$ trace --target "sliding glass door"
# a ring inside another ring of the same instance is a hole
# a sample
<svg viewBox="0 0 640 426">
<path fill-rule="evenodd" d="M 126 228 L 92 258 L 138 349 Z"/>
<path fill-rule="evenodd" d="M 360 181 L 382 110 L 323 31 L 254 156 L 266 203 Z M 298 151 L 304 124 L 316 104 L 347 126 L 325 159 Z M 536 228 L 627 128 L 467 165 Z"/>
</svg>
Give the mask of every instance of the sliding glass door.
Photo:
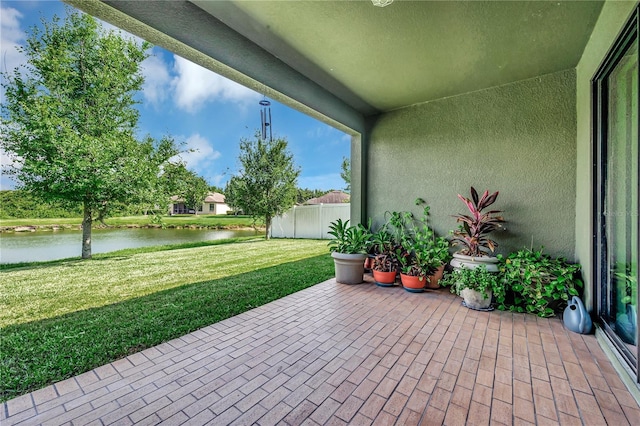
<svg viewBox="0 0 640 426">
<path fill-rule="evenodd" d="M 595 244 L 596 276 L 598 300 L 598 314 L 603 328 L 622 357 L 638 378 L 638 293 L 639 199 L 638 102 L 639 98 L 638 91 L 639 70 L 638 65 L 638 10 L 605 60 L 594 81 L 595 176 L 595 212 L 594 223 L 596 227 Z"/>
</svg>

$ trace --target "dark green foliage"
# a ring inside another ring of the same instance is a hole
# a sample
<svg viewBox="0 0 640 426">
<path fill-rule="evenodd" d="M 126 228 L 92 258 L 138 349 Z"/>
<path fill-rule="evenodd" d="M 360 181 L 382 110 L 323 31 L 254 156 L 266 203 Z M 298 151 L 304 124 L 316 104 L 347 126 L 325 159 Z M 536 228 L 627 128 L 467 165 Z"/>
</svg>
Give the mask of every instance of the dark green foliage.
<svg viewBox="0 0 640 426">
<path fill-rule="evenodd" d="M 50 319 L 5 327 L 2 331 L 0 377 L 1 400 L 7 400 L 114 361 L 127 355 L 183 335 L 324 281 L 334 275 L 334 264 L 328 254 L 283 264 L 217 280 L 191 284 L 103 307 L 80 311 Z"/>
<path fill-rule="evenodd" d="M 217 185 L 210 185 L 209 188 L 209 192 L 216 192 L 224 195 L 224 188 L 216 186 Z"/>
<path fill-rule="evenodd" d="M 341 177 L 345 182 L 345 189 L 344 187 L 345 192 L 349 193 L 351 188 L 351 164 L 349 158 L 343 156 L 343 160 L 341 164 L 341 174 L 340 172 Z"/>
<path fill-rule="evenodd" d="M 80 203 L 66 203 L 62 201 L 52 201 L 43 199 L 32 193 L 22 190 L 4 190 L 0 192 L 0 218 L 57 218 L 82 217 L 82 209 Z"/>
<path fill-rule="evenodd" d="M 82 206 L 80 203 L 68 202 L 61 200 L 47 200 L 31 192 L 23 190 L 5 190 L 0 192 L 0 219 L 30 219 L 28 218 L 40 219 L 73 218 L 82 217 Z M 135 203 L 113 202 L 109 204 L 109 216 L 132 216 L 148 214 L 151 206 L 147 203 Z"/>
<path fill-rule="evenodd" d="M 305 188 L 297 188 L 296 203 L 301 204 L 313 198 L 316 198 L 326 194 L 329 191 L 317 190 L 318 189 L 313 190 Z"/>
<path fill-rule="evenodd" d="M 554 258 L 543 253 L 543 248 L 537 250 L 525 249 L 512 253 L 506 258 L 500 257 L 500 270 L 505 286 L 512 290 L 513 302 L 508 303 L 504 302 L 498 304 L 498 308 L 530 313 L 543 317 L 551 317 L 562 310 L 570 296 L 579 295 L 578 289 L 582 287 L 583 283 L 579 277 L 580 264 L 571 264 L 562 258 Z"/>
<path fill-rule="evenodd" d="M 183 162 L 166 164 L 163 168 L 163 172 L 161 180 L 163 183 L 163 187 L 166 191 L 166 197 L 177 196 L 187 207 L 192 208 L 197 212 L 202 206 L 204 200 L 210 190 L 210 188 L 205 179 L 199 176 L 194 172 L 187 169 Z"/>
</svg>

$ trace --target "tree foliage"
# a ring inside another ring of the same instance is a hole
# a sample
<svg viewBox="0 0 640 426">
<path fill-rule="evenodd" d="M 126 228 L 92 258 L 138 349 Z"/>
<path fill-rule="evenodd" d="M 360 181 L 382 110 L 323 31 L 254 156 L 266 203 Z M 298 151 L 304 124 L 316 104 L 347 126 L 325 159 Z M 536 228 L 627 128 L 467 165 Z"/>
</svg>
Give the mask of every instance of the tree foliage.
<svg viewBox="0 0 640 426">
<path fill-rule="evenodd" d="M 188 207 L 193 208 L 197 212 L 199 207 L 202 207 L 203 201 L 211 190 L 205 179 L 199 176 L 192 171 L 187 169 L 183 162 L 167 164 L 164 168 L 162 177 L 165 181 L 164 187 L 167 188 L 169 196 L 176 196 Z"/>
<path fill-rule="evenodd" d="M 13 171 L 21 187 L 45 199 L 81 203 L 83 207 L 83 229 L 82 258 L 91 257 L 91 225 L 94 218 L 102 219 L 109 212 L 109 206 L 114 203 L 150 202 L 159 193 L 157 189 L 159 166 L 178 152 L 172 140 L 166 137 L 157 142 L 149 138 L 139 141 L 134 137 L 138 120 L 135 96 L 144 83 L 139 64 L 147 57 L 148 43 L 139 44 L 113 31 L 104 31 L 92 16 L 68 11 L 64 21 L 57 17 L 39 27 L 32 28 L 25 47 L 19 48 L 27 57 L 28 67 L 3 74 L 6 101 L 2 107 L 1 147 L 14 158 Z"/>
<path fill-rule="evenodd" d="M 343 160 L 341 164 L 341 171 L 340 175 L 345 182 L 346 186 L 344 190 L 345 190 L 345 192 L 349 193 L 351 188 L 351 164 L 349 158 L 343 156 Z"/>
<path fill-rule="evenodd" d="M 232 177 L 225 188 L 226 200 L 229 205 L 236 209 L 243 210 L 245 214 L 250 214 L 254 219 L 263 218 L 267 229 L 266 238 L 269 239 L 269 229 L 273 217 L 282 213 L 294 205 L 297 192 L 297 179 L 301 170 L 295 166 L 292 155 L 287 151 L 287 140 L 281 138 L 270 140 L 263 140 L 260 134 L 256 133 L 255 140 L 243 139 L 240 144 L 240 151 L 239 160 L 241 164 L 241 171 Z"/>
<path fill-rule="evenodd" d="M 224 188 L 214 185 L 210 185 L 209 188 L 209 192 L 213 192 L 217 193 L 225 195 L 224 194 Z"/>
<path fill-rule="evenodd" d="M 48 201 L 36 196 L 31 192 L 20 190 L 4 190 L 0 192 L 0 218 L 6 219 L 11 218 L 59 218 L 78 217 L 82 215 L 82 206 L 78 203 L 67 203 L 60 201 Z"/>
<path fill-rule="evenodd" d="M 317 198 L 328 193 L 329 191 L 314 189 L 313 190 L 306 188 L 297 188 L 296 203 L 301 204 L 313 198 Z"/>
</svg>

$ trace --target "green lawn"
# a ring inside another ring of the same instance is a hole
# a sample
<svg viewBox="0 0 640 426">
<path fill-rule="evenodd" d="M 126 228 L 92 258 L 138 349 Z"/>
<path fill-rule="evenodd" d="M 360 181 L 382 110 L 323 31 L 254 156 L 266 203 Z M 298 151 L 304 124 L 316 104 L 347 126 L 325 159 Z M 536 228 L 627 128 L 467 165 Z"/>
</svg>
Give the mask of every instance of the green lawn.
<svg viewBox="0 0 640 426">
<path fill-rule="evenodd" d="M 177 215 L 173 216 L 162 216 L 162 223 L 167 226 L 196 226 L 216 228 L 232 227 L 247 227 L 252 226 L 252 218 L 248 216 L 220 215 Z M 82 218 L 76 218 L 36 219 L 0 219 L 0 226 L 37 226 L 41 227 L 62 226 L 80 226 L 82 222 Z M 153 216 L 131 216 L 127 217 L 115 217 L 106 219 L 105 224 L 112 226 L 143 226 L 152 225 Z M 94 222 L 94 226 L 100 226 L 100 222 Z"/>
<path fill-rule="evenodd" d="M 163 342 L 326 280 L 335 274 L 325 241 L 309 240 L 271 240 L 242 242 L 193 248 L 125 254 L 118 253 L 87 261 L 61 261 L 0 271 L 0 351 L 2 358 L 0 365 L 0 399 L 6 400 L 113 361 L 128 354 Z"/>
</svg>

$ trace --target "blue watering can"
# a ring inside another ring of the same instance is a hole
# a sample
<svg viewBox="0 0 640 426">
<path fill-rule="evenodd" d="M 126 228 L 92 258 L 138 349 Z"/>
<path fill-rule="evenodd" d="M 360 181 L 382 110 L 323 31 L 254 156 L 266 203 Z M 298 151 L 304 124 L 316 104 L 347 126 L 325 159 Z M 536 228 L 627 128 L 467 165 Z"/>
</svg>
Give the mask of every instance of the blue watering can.
<svg viewBox="0 0 640 426">
<path fill-rule="evenodd" d="M 590 333 L 592 326 L 592 321 L 580 298 L 576 296 L 573 296 L 564 311 L 563 315 L 563 319 L 565 327 L 570 330 L 577 333 L 584 334 Z"/>
</svg>

